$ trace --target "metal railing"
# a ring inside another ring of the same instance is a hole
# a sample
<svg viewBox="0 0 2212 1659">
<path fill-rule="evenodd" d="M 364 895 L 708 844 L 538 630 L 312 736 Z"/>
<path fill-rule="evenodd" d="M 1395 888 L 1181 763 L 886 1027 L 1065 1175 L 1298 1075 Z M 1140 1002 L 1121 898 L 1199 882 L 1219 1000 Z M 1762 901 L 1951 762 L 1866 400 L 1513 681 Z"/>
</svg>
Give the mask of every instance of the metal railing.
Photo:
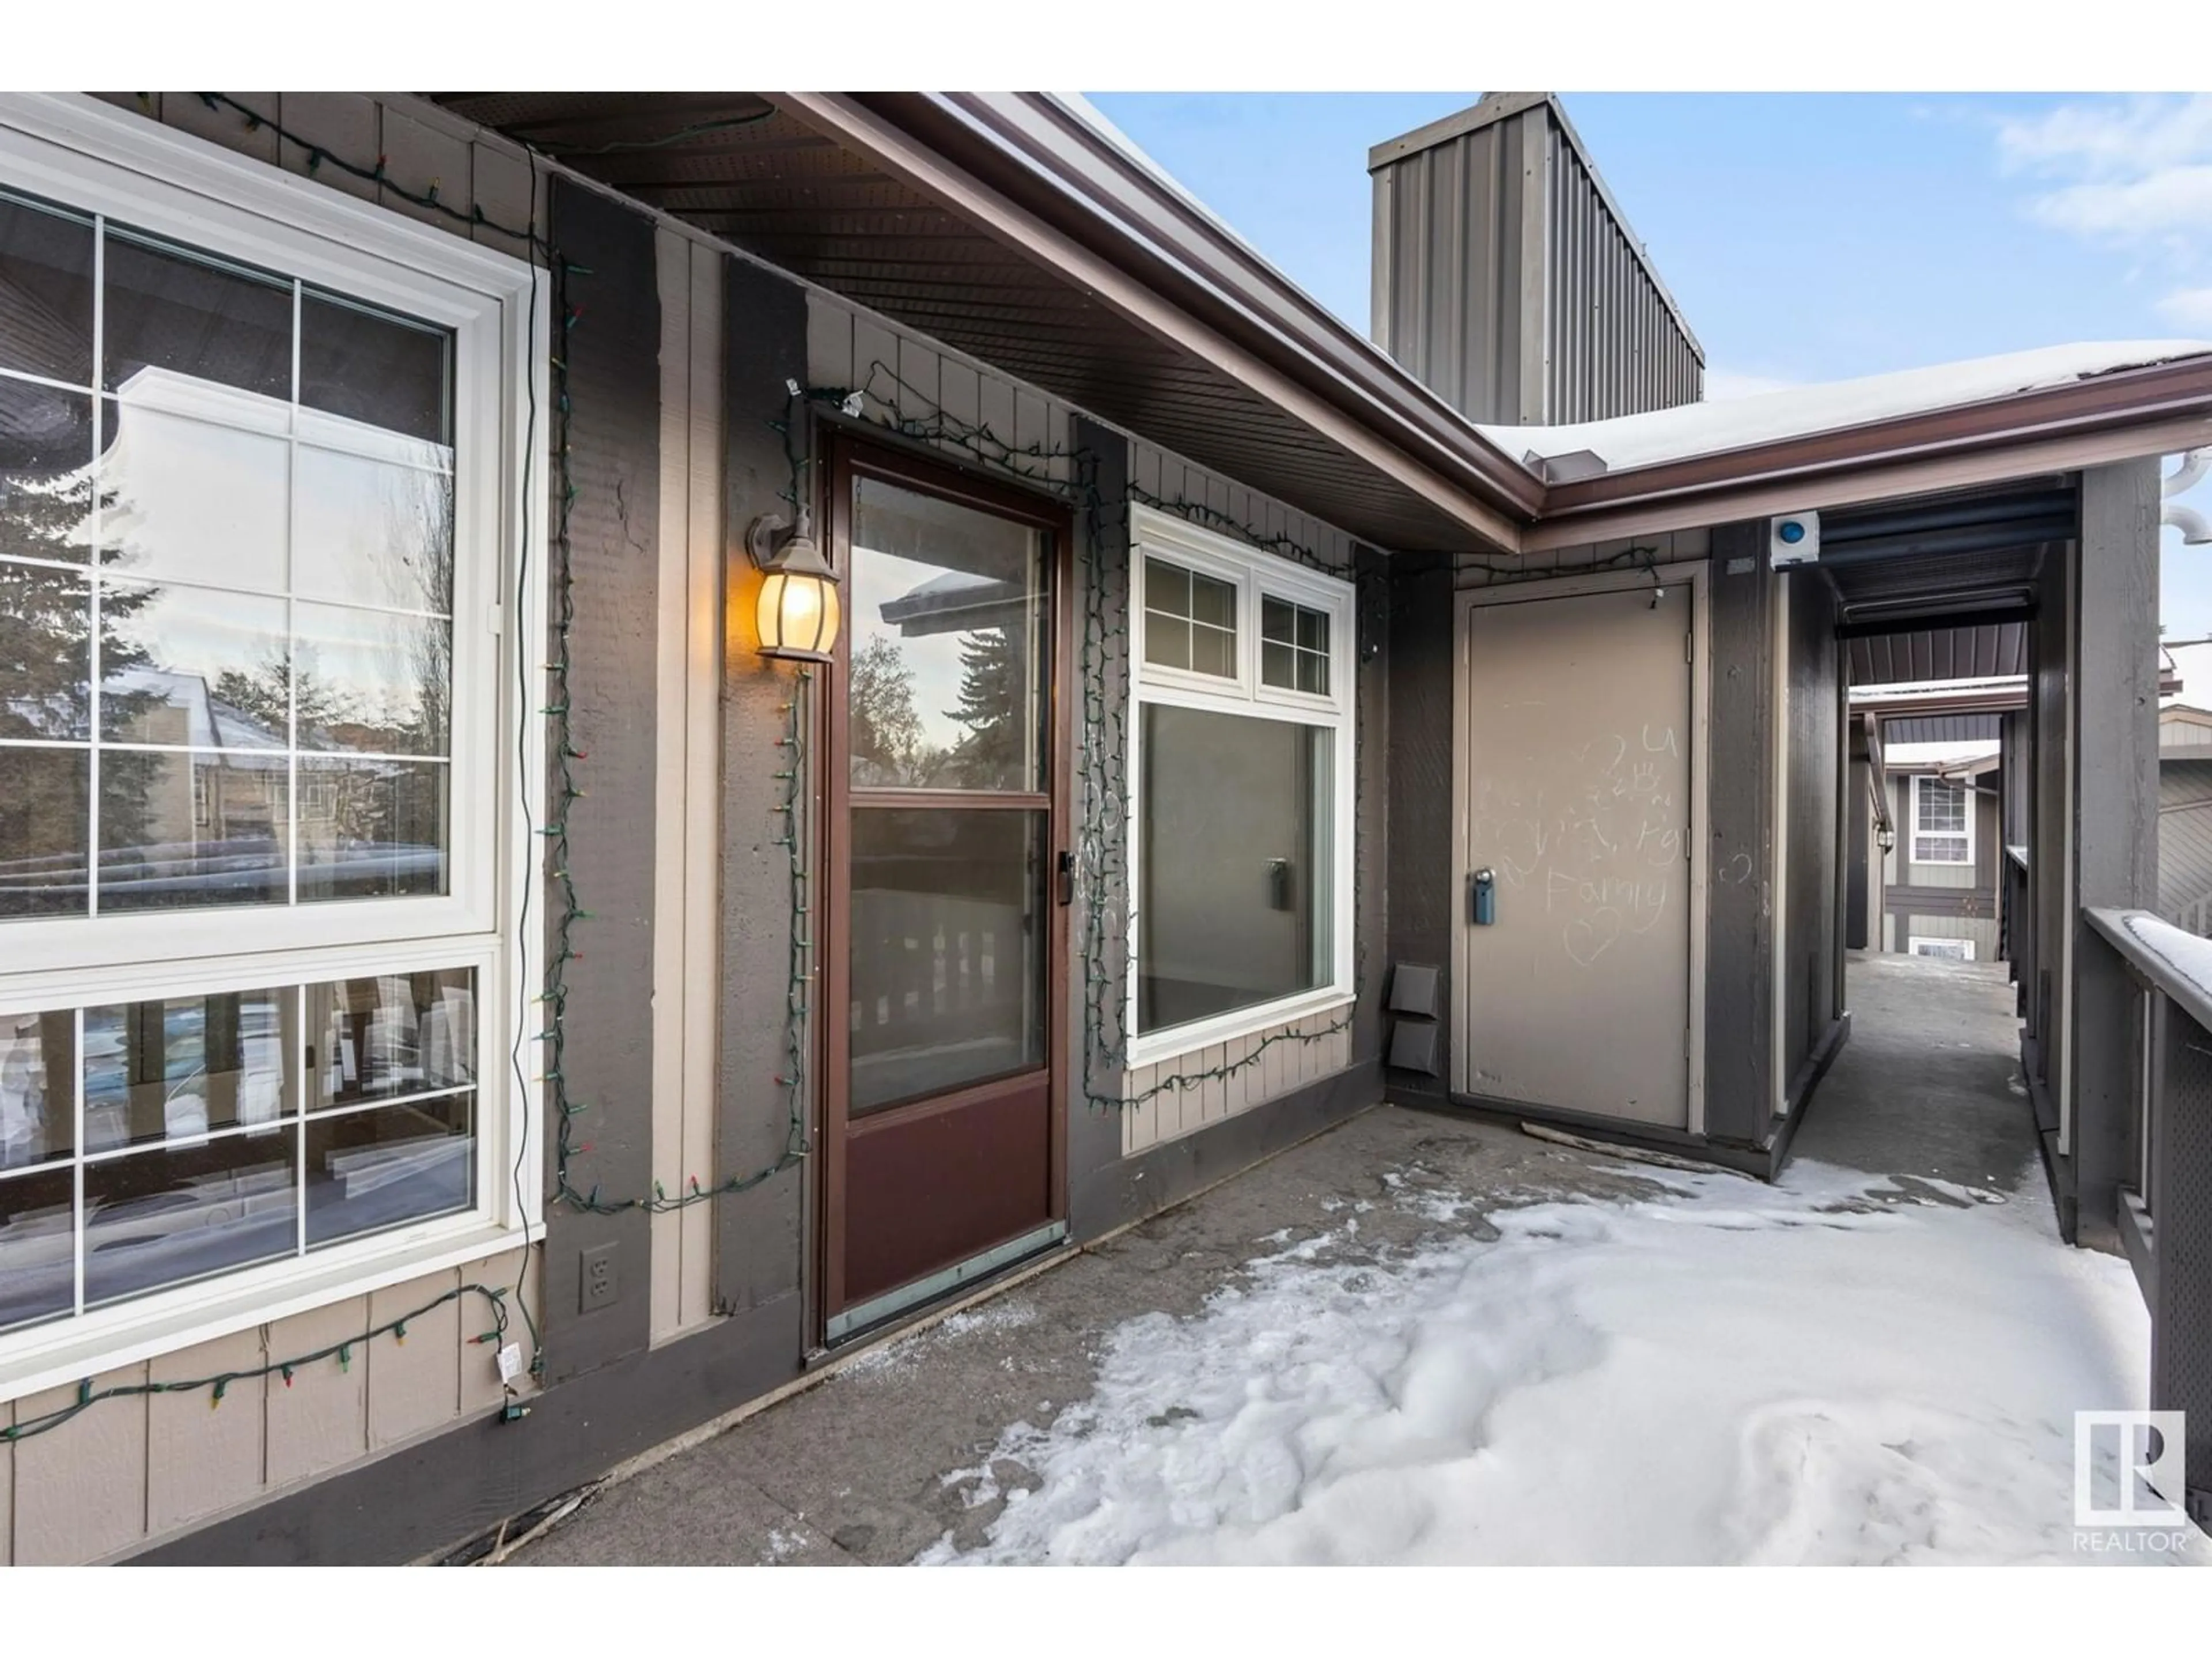
<svg viewBox="0 0 2212 1659">
<path fill-rule="evenodd" d="M 2133 988 L 2124 1055 L 2130 1104 L 2118 1170 L 2117 1228 L 2152 1314 L 2151 1407 L 2185 1413 L 2187 1502 L 2191 1518 L 2212 1531 L 2212 941 L 2191 934 L 2148 911 L 2089 908 L 2081 912 L 2092 934 L 2117 955 Z"/>
</svg>

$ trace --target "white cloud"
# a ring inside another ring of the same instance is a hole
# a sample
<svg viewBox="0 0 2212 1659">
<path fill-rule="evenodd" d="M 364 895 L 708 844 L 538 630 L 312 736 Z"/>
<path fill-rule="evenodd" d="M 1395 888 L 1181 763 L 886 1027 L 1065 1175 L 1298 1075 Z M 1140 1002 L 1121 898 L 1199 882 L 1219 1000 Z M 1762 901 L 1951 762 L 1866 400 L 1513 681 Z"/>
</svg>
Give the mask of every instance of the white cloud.
<svg viewBox="0 0 2212 1659">
<path fill-rule="evenodd" d="M 2212 286 L 2176 289 L 2158 301 L 2158 310 L 2166 319 L 2179 327 L 2212 331 Z"/>
<path fill-rule="evenodd" d="M 2030 212 L 2039 222 L 2083 236 L 2125 241 L 2180 232 L 2203 234 L 2212 221 L 2212 163 L 2166 167 L 2137 178 L 2078 183 L 2039 196 L 2031 202 Z"/>
<path fill-rule="evenodd" d="M 2145 255 L 2150 270 L 2178 285 L 2157 303 L 2161 315 L 2179 326 L 2212 331 L 2212 289 L 2190 284 L 2212 260 L 2212 95 L 2140 96 L 2067 103 L 2028 119 L 2001 122 L 1996 131 L 2001 170 L 2040 180 L 2026 203 L 2026 213 L 2036 222 L 2093 243 Z"/>
<path fill-rule="evenodd" d="M 2001 155 L 2008 169 L 2095 177 L 2133 178 L 2212 155 L 2212 95 L 2197 94 L 2180 99 L 2140 97 L 2063 106 L 2030 120 L 2002 122 L 1997 133 Z"/>
<path fill-rule="evenodd" d="M 1720 368 L 1708 368 L 1705 377 L 1704 401 L 1717 402 L 1790 389 L 1801 383 L 1794 380 Z"/>
</svg>

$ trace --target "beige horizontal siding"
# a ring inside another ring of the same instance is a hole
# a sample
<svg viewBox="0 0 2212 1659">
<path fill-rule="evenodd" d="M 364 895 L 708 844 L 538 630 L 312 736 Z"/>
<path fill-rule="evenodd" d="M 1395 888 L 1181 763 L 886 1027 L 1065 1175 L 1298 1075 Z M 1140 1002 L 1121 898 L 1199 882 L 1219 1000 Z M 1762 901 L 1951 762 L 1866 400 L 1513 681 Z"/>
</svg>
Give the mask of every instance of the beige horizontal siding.
<svg viewBox="0 0 2212 1659">
<path fill-rule="evenodd" d="M 1349 1010 L 1338 1010 L 1275 1026 L 1240 1039 L 1210 1045 L 1124 1073 L 1123 1146 L 1124 1156 L 1187 1135 L 1346 1069 L 1352 1063 L 1351 1030 L 1343 1023 Z"/>
<path fill-rule="evenodd" d="M 500 1407 L 495 1344 L 472 1340 L 493 1328 L 489 1304 L 473 1294 L 454 1299 L 409 1324 L 404 1340 L 388 1334 L 357 1344 L 344 1368 L 334 1357 L 300 1365 L 289 1384 L 279 1375 L 230 1382 L 218 1404 L 208 1389 L 102 1400 L 56 1429 L 0 1449 L 0 1563 L 68 1565 L 114 1556 Z M 259 1368 L 348 1340 L 468 1283 L 508 1288 L 511 1307 L 520 1251 L 417 1279 L 92 1377 L 93 1389 L 188 1380 Z M 76 1399 L 72 1383 L 0 1406 L 0 1422 L 24 1425 Z M 526 1369 L 532 1355 L 526 1325 L 514 1315 L 506 1339 L 521 1348 Z M 538 1301 L 534 1276 L 526 1291 L 534 1309 Z"/>
</svg>

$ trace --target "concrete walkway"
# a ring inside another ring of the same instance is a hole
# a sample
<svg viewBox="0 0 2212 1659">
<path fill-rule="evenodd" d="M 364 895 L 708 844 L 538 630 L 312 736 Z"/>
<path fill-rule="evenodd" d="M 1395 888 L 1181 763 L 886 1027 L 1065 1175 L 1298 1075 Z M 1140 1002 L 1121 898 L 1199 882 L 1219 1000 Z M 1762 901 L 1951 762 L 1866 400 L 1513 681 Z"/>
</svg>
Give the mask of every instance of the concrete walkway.
<svg viewBox="0 0 2212 1659">
<path fill-rule="evenodd" d="M 2042 1180 L 2033 1110 L 2020 1075 L 2014 994 L 2003 967 L 1894 954 L 1850 952 L 1845 967 L 1846 1002 L 1854 1018 L 1850 1040 L 1809 1101 L 1790 1155 L 1873 1174 L 1928 1178 L 2009 1191 L 2033 1169 Z"/>
<path fill-rule="evenodd" d="M 578 1513 L 507 1558 L 515 1565 L 903 1564 L 949 1533 L 959 1548 L 978 1544 L 1004 1504 L 1022 1471 L 979 1466 L 1006 1425 L 1023 1419 L 1042 1426 L 1092 1393 L 1097 1350 L 1114 1327 L 1150 1311 L 1186 1317 L 1256 1256 L 1356 1224 L 1352 1244 L 1332 1243 L 1333 1261 L 1369 1260 L 1443 1238 L 1495 1233 L 1476 1212 L 1579 1195 L 1631 1195 L 1658 1191 L 1629 1164 L 1536 1140 L 1512 1128 L 1380 1107 L 984 1303 L 866 1355 L 828 1380 L 599 1493 Z M 1445 1193 L 1478 1200 L 1469 1207 L 1438 1200 Z"/>
<path fill-rule="evenodd" d="M 1510 1126 L 1382 1107 L 941 1322 L 863 1355 L 822 1383 L 597 1492 L 579 1511 L 509 1556 L 525 1564 L 902 1564 L 948 1534 L 956 1549 L 975 1547 L 1029 1471 L 985 1462 L 1006 1425 L 1023 1420 L 1042 1427 L 1093 1393 L 1101 1346 L 1115 1327 L 1148 1312 L 1186 1318 L 1258 1257 L 1324 1236 L 1328 1261 L 1365 1263 L 1454 1238 L 1497 1237 L 1484 1213 L 1565 1197 L 1656 1196 L 1668 1173 L 1527 1137 Z M 1795 1156 L 1891 1177 L 1909 1192 L 1916 1177 L 2008 1189 L 2027 1175 L 2036 1150 L 2029 1108 L 2014 1079 L 2011 992 L 2000 970 L 1893 956 L 1852 958 L 1848 982 L 1854 1037 L 1808 1106 Z M 1923 1202 L 1968 1203 L 1940 1188 L 1921 1188 Z"/>
</svg>

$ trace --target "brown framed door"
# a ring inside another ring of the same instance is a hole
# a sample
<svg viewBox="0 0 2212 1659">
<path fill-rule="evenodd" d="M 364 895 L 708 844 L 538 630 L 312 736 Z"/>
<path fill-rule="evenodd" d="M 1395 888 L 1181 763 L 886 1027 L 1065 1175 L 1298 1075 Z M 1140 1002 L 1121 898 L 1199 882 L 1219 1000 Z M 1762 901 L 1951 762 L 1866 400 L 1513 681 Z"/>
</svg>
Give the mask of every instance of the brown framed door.
<svg viewBox="0 0 2212 1659">
<path fill-rule="evenodd" d="M 848 439 L 833 445 L 827 520 L 848 618 L 827 699 L 823 1258 L 824 1337 L 852 1335 L 1064 1237 L 1062 1137 L 1067 959 L 1066 841 L 1066 514 L 1055 505 Z"/>
</svg>

